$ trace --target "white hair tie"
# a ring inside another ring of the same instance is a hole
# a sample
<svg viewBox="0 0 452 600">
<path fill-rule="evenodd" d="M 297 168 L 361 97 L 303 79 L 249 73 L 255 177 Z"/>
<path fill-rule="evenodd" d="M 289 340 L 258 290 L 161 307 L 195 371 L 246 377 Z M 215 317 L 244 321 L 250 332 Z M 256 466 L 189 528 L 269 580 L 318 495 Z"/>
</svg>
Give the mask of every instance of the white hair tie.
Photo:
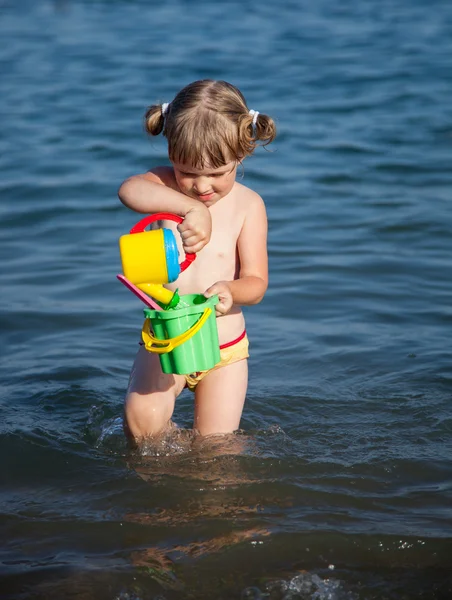
<svg viewBox="0 0 452 600">
<path fill-rule="evenodd" d="M 161 108 L 162 115 L 165 119 L 165 116 L 167 112 L 169 107 L 169 103 L 162 103 Z"/>
<path fill-rule="evenodd" d="M 253 122 L 252 120 L 253 127 L 256 127 L 257 120 L 259 113 L 259 111 L 256 111 L 251 109 L 250 111 L 249 109 L 249 115 L 252 116 L 253 116 Z"/>
</svg>

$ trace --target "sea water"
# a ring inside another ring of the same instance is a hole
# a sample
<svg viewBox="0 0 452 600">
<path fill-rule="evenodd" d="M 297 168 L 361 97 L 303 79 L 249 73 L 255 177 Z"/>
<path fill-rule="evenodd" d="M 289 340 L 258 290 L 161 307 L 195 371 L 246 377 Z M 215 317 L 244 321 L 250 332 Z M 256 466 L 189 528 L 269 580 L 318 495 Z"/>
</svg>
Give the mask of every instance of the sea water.
<svg viewBox="0 0 452 600">
<path fill-rule="evenodd" d="M 84 0 L 0 1 L 1 116 L 0 143 L 1 362 L 0 371 L 2 417 L 0 426 L 1 504 L 0 596 L 9 600 L 79 598 L 102 600 L 231 600 L 243 598 L 333 600 L 443 600 L 452 596 L 451 336 L 452 176 L 452 4 L 445 0 L 392 0 L 259 3 L 170 0 L 166 2 Z M 127 445 L 123 431 L 123 400 L 142 325 L 142 303 L 115 280 L 121 269 L 117 241 L 138 219 L 117 200 L 117 188 L 128 176 L 168 162 L 164 139 L 146 137 L 141 123 L 146 106 L 170 100 L 182 86 L 198 78 L 226 79 L 239 86 L 252 109 L 272 115 L 279 130 L 275 142 L 245 161 L 238 180 L 264 197 L 268 212 L 270 285 L 262 304 L 245 309 L 250 348 L 248 395 L 239 433 L 225 439 L 201 439 L 192 432 L 193 396 L 185 391 L 177 402 L 172 432 L 137 451 Z"/>
</svg>

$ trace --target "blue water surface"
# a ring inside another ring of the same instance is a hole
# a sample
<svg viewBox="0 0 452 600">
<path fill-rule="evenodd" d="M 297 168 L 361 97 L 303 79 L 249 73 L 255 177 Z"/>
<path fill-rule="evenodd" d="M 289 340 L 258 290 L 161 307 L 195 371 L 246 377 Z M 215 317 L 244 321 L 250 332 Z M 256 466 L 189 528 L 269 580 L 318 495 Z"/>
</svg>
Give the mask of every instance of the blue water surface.
<svg viewBox="0 0 452 600">
<path fill-rule="evenodd" d="M 198 0 L 154 3 L 143 0 L 0 0 L 0 129 L 1 387 L 0 597 L 9 599 L 77 598 L 115 600 L 259 599 L 288 600 L 449 599 L 452 595 L 451 333 L 452 317 L 452 4 L 445 0 L 358 0 L 266 3 Z M 245 161 L 242 181 L 264 197 L 269 215 L 270 287 L 262 304 L 245 309 L 251 346 L 249 389 L 241 429 L 232 444 L 198 439 L 192 435 L 192 396 L 184 391 L 174 414 L 180 428 L 159 444 L 135 452 L 127 447 L 122 430 L 122 403 L 142 321 L 142 305 L 114 277 L 121 271 L 117 240 L 140 218 L 117 201 L 117 187 L 128 176 L 168 162 L 164 140 L 146 138 L 141 123 L 148 104 L 171 100 L 181 87 L 200 78 L 226 79 L 241 88 L 251 108 L 273 116 L 279 131 L 275 142 Z"/>
</svg>

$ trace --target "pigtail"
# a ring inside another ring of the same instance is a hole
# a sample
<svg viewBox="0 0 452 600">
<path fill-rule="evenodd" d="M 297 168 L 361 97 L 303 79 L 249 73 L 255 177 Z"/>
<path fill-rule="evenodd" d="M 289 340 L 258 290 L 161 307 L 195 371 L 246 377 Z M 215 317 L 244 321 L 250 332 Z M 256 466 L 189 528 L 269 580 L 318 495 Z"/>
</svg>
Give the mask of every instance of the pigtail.
<svg viewBox="0 0 452 600">
<path fill-rule="evenodd" d="M 165 117 L 164 112 L 162 109 L 163 105 L 159 104 L 150 106 L 147 110 L 144 117 L 144 127 L 147 133 L 153 136 L 156 136 L 163 132 L 165 121 Z"/>
<path fill-rule="evenodd" d="M 256 121 L 255 130 L 254 134 L 255 140 L 261 141 L 263 146 L 270 144 L 276 137 L 276 126 L 274 120 L 270 117 L 268 115 L 259 113 Z"/>
<path fill-rule="evenodd" d="M 258 142 L 262 142 L 261 146 L 265 146 L 272 142 L 276 136 L 276 127 L 272 118 L 264 114 L 260 113 L 256 115 L 255 111 L 249 111 L 248 113 L 241 115 L 238 121 L 238 140 L 242 156 L 246 156 L 252 154 L 256 147 L 258 146 Z"/>
</svg>

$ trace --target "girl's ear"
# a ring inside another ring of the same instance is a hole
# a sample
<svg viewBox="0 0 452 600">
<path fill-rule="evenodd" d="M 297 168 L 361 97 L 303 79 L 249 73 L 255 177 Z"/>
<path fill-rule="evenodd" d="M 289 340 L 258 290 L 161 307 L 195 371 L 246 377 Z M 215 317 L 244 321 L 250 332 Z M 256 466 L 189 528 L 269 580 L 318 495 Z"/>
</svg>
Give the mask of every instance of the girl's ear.
<svg viewBox="0 0 452 600">
<path fill-rule="evenodd" d="M 240 176 L 240 178 L 243 178 L 245 174 L 243 162 L 244 159 L 243 159 L 236 161 L 237 175 L 237 176 Z M 240 171 L 240 175 L 239 175 L 239 171 Z"/>
</svg>

